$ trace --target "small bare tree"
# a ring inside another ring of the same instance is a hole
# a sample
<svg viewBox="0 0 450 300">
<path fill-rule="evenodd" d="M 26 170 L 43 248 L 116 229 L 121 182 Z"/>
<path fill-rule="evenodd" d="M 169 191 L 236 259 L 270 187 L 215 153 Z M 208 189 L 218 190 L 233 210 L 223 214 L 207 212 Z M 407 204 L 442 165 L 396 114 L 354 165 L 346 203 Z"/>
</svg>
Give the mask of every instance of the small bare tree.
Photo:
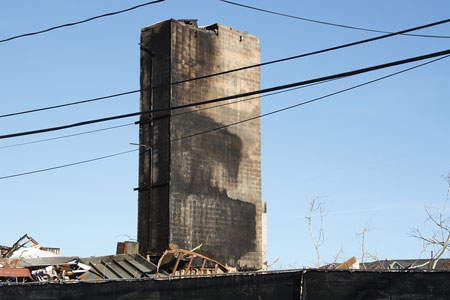
<svg viewBox="0 0 450 300">
<path fill-rule="evenodd" d="M 371 231 L 373 229 L 369 226 L 371 225 L 365 225 L 362 231 L 360 232 L 355 235 L 361 238 L 361 260 L 360 262 L 363 268 L 365 269 L 365 265 L 364 264 L 365 260 L 365 256 L 367 255 L 372 256 L 366 251 L 365 246 L 366 236 L 367 232 Z"/>
<path fill-rule="evenodd" d="M 311 238 L 313 242 L 317 257 L 317 268 L 321 267 L 320 266 L 320 254 L 319 247 L 323 245 L 324 240 L 323 221 L 325 215 L 324 204 L 316 201 L 320 198 L 314 198 L 310 203 L 309 216 L 306 217 L 306 218 L 308 222 L 308 227 Z M 314 213 L 319 213 L 320 221 L 320 223 L 317 238 L 316 237 L 313 232 L 312 224 L 313 216 Z"/>
<path fill-rule="evenodd" d="M 343 248 L 341 247 L 337 254 L 334 256 L 333 257 L 333 262 L 330 264 L 335 267 L 336 266 L 338 265 L 338 261 L 342 258 L 340 257 L 343 256 Z"/>
<path fill-rule="evenodd" d="M 450 218 L 445 214 L 447 205 L 449 199 L 450 191 L 450 173 L 443 177 L 446 181 L 448 186 L 446 196 L 443 205 L 441 209 L 435 212 L 433 212 L 431 208 L 425 207 L 425 209 L 427 216 L 426 221 L 429 221 L 437 227 L 431 234 L 431 236 L 426 236 L 422 234 L 420 230 L 416 227 L 413 231 L 412 236 L 419 239 L 423 241 L 425 246 L 432 246 L 434 250 L 434 254 L 431 258 L 430 267 L 431 269 L 435 269 L 438 262 L 449 248 L 450 240 Z"/>
<path fill-rule="evenodd" d="M 421 252 L 420 252 L 418 257 L 416 261 L 408 268 L 413 269 L 414 269 L 422 267 L 428 264 L 429 266 L 430 262 L 429 261 L 425 262 L 426 263 L 418 264 L 423 254 L 426 252 L 427 248 L 427 243 L 425 243 L 422 239 L 423 246 Z"/>
</svg>

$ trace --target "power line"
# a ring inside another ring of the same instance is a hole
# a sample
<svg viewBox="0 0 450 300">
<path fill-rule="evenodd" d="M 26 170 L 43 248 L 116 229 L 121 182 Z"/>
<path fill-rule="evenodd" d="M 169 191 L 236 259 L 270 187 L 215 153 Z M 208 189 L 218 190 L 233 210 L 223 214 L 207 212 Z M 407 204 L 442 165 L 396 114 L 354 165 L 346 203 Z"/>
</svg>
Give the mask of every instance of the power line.
<svg viewBox="0 0 450 300">
<path fill-rule="evenodd" d="M 155 144 L 139 154 L 141 155 L 147 152 L 151 148 L 161 144 L 169 143 L 190 138 L 211 132 L 224 129 L 233 126 L 260 118 L 275 114 L 301 106 L 309 104 L 329 97 L 355 89 L 396 75 L 418 68 L 449 57 L 450 55 L 447 55 L 412 67 L 406 69 L 383 76 L 342 90 L 302 102 L 276 110 L 250 118 L 229 124 L 214 128 L 204 131 L 167 141 L 163 143 Z M 113 157 L 137 151 L 140 148 L 131 150 L 95 158 L 91 159 L 63 165 L 42 169 L 0 177 L 0 180 L 43 172 L 67 167 L 91 162 Z"/>
<path fill-rule="evenodd" d="M 51 106 L 40 108 L 23 111 L 19 112 L 11 113 L 0 115 L 0 118 L 15 116 L 25 114 L 31 113 L 48 110 L 70 106 L 86 103 L 91 102 L 117 97 L 131 94 L 136 93 L 141 91 L 139 90 L 131 90 L 133 91 L 129 91 L 110 95 L 106 96 L 99 97 L 68 103 Z"/>
<path fill-rule="evenodd" d="M 233 5 L 250 9 L 267 13 L 281 16 L 299 20 L 316 23 L 326 25 L 344 28 L 349 29 L 364 31 L 380 33 L 393 33 L 391 32 L 378 30 L 352 26 L 334 23 L 323 21 L 317 20 L 301 17 L 291 15 L 273 11 L 260 8 L 252 6 L 242 4 L 226 0 L 219 0 L 219 1 Z M 410 34 L 402 34 L 402 35 L 419 37 L 436 38 L 450 38 L 450 36 L 432 35 Z"/>
<path fill-rule="evenodd" d="M 175 139 L 170 140 L 170 142 L 181 140 L 208 133 L 214 131 L 223 129 L 243 123 L 247 122 L 264 117 L 282 112 L 288 110 L 301 106 L 315 102 L 329 97 L 349 91 L 372 83 L 383 80 L 420 67 L 424 66 L 443 59 L 450 57 L 450 54 L 445 56 L 441 57 L 409 68 L 389 74 L 357 85 L 335 92 L 319 97 L 306 101 L 289 106 L 263 114 L 247 119 L 225 125 L 215 128 L 197 133 Z"/>
<path fill-rule="evenodd" d="M 122 155 L 137 151 L 139 149 L 132 149 L 134 150 L 130 150 L 117 153 L 100 157 L 95 158 L 87 160 L 66 164 L 48 168 L 31 171 L 18 174 L 11 175 L 0 177 L 0 180 L 10 178 L 28 175 L 39 173 L 47 171 L 59 169 L 63 168 L 82 164 L 91 162 Z"/>
<path fill-rule="evenodd" d="M 138 89 L 105 96 L 87 99 L 58 105 L 22 111 L 0 115 L 0 118 L 8 117 L 31 113 L 59 108 L 91 102 L 108 99 L 131 94 L 150 89 L 154 89 L 176 85 L 193 81 L 227 74 L 252 68 L 259 67 L 301 58 L 314 55 L 332 51 L 370 42 L 402 34 L 408 32 L 414 31 L 439 25 L 450 22 L 450 19 L 443 20 L 416 27 L 380 36 L 349 43 L 328 48 L 311 52 L 288 57 L 270 61 L 258 64 L 250 65 L 239 68 L 229 70 L 211 74 L 174 82 L 169 84 L 164 84 L 145 89 Z"/>
<path fill-rule="evenodd" d="M 37 140 L 33 141 L 14 144 L 4 146 L 0 146 L 0 149 L 10 148 L 20 146 L 44 142 L 61 139 L 88 134 L 114 129 L 120 128 L 132 125 L 135 125 L 134 121 L 133 123 L 131 123 L 120 125 L 103 128 L 100 129 L 87 131 L 73 134 L 66 135 L 50 138 Z"/>
<path fill-rule="evenodd" d="M 51 138 L 43 139 L 27 142 L 8 145 L 4 146 L 0 146 L 0 149 L 16 147 L 21 146 L 38 143 L 67 138 L 77 136 L 93 133 L 109 130 L 125 127 L 127 126 L 139 124 L 139 121 L 130 123 L 93 130 L 72 134 L 55 137 Z M 188 114 L 197 112 L 216 108 L 228 105 L 236 104 L 242 102 L 253 100 L 278 94 L 292 91 L 307 87 L 324 83 L 329 82 L 328 80 L 324 82 L 320 82 L 308 85 L 298 87 L 281 91 L 271 93 L 255 97 L 248 98 L 227 103 L 217 105 L 183 112 L 182 113 L 174 114 L 170 117 L 175 117 Z"/>
<path fill-rule="evenodd" d="M 291 83 L 254 91 L 208 100 L 176 106 L 131 113 L 119 115 L 103 118 L 85 121 L 59 126 L 35 130 L 0 135 L 0 139 L 3 139 L 36 134 L 60 130 L 92 124 L 126 118 L 153 113 L 176 110 L 196 106 L 221 102 L 238 98 L 251 96 L 305 85 L 334 79 L 352 76 L 385 68 L 404 64 L 450 54 L 450 49 L 441 51 L 428 54 L 391 62 L 364 68 L 345 72 L 326 76 L 308 80 Z"/>
<path fill-rule="evenodd" d="M 96 16 L 76 22 L 63 24 L 42 30 L 34 32 L 27 33 L 14 36 L 0 40 L 0 43 L 7 42 L 16 39 L 40 34 L 58 29 L 65 27 L 67 27 L 77 25 L 91 21 L 97 19 L 105 17 L 107 17 L 137 9 L 138 8 L 165 1 L 166 0 L 157 0 L 155 1 L 151 1 L 125 9 Z"/>
<path fill-rule="evenodd" d="M 213 106 L 211 106 L 194 110 L 187 111 L 180 113 L 172 115 L 170 117 L 174 117 L 183 115 L 197 112 L 207 110 L 224 106 L 229 105 L 235 104 L 248 101 L 257 99 L 274 95 L 292 91 L 297 90 L 302 88 L 306 88 L 312 86 L 329 82 L 335 80 L 340 79 L 342 78 L 336 78 L 336 79 L 325 81 L 318 82 L 288 89 L 262 95 L 258 95 L 258 96 L 235 101 L 227 103 L 224 103 Z"/>
</svg>

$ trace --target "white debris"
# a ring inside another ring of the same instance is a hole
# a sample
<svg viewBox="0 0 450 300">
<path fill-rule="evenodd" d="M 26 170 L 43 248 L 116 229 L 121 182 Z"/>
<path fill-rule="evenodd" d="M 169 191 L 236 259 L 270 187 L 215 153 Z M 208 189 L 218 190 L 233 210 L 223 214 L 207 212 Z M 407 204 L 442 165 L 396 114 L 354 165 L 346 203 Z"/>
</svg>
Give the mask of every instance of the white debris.
<svg viewBox="0 0 450 300">
<path fill-rule="evenodd" d="M 82 269 L 87 271 L 91 269 L 91 266 L 78 262 L 77 265 Z"/>
<path fill-rule="evenodd" d="M 50 257 L 54 257 L 59 256 L 51 252 L 42 250 L 37 247 L 27 247 L 29 248 L 24 248 L 14 251 L 12 255 L 9 258 L 9 260 L 24 258 L 37 258 Z"/>
</svg>

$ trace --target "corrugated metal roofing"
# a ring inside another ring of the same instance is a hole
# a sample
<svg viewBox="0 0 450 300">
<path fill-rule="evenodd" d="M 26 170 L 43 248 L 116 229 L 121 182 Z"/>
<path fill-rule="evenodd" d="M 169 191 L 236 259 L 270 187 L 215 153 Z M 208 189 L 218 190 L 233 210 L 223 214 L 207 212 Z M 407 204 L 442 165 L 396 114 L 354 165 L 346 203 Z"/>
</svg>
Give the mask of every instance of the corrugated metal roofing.
<svg viewBox="0 0 450 300">
<path fill-rule="evenodd" d="M 91 268 L 84 279 L 87 280 L 110 279 L 130 279 L 150 277 L 154 277 L 156 272 L 156 265 L 148 261 L 138 254 L 122 254 L 120 255 L 104 256 L 100 257 L 80 258 L 79 262 L 91 267 Z"/>
<path fill-rule="evenodd" d="M 145 258 L 138 254 L 121 254 L 119 255 L 115 255 L 95 257 L 81 258 L 73 256 L 69 257 L 63 257 L 59 256 L 53 257 L 31 258 L 20 258 L 14 263 L 14 267 L 25 267 L 33 269 L 44 268 L 48 266 L 76 265 L 80 263 L 85 265 L 84 269 L 90 268 L 88 272 L 82 275 L 80 279 L 85 280 L 114 279 L 136 279 L 148 277 L 155 277 L 156 269 L 156 265 L 146 260 Z M 169 275 L 165 272 L 160 270 L 160 276 L 164 276 Z"/>
</svg>

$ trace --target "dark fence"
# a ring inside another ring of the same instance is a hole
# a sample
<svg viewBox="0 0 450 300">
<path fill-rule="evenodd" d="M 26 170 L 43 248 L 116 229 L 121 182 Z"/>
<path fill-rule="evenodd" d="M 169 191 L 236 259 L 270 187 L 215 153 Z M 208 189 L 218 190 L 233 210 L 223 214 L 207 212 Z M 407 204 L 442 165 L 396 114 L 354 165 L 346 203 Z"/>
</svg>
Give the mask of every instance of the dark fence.
<svg viewBox="0 0 450 300">
<path fill-rule="evenodd" d="M 358 271 L 342 271 L 308 270 L 303 275 L 303 282 L 302 295 L 304 300 L 323 300 L 327 299 L 342 300 L 354 299 L 375 300 L 389 300 L 412 299 L 431 300 L 450 299 L 450 272 L 380 272 Z"/>
<path fill-rule="evenodd" d="M 180 299 L 187 300 L 219 300 L 230 299 L 235 300 L 294 299 L 298 299 L 300 292 L 300 284 L 301 272 L 291 272 L 249 273 L 230 274 L 225 276 L 213 276 L 193 278 L 156 280 L 151 279 L 141 280 L 120 280 L 97 282 L 83 282 L 68 284 L 47 283 L 43 284 L 14 284 L 7 286 L 0 286 L 0 300 L 22 300 L 33 299 L 60 300 L 84 299 L 107 300 L 115 299 L 126 300 L 145 300 L 149 299 L 156 300 Z"/>
<path fill-rule="evenodd" d="M 93 299 L 97 300 L 110 299 L 162 300 L 171 299 L 202 300 L 223 300 L 227 299 L 236 300 L 300 299 L 305 300 L 346 300 L 353 299 L 376 300 L 390 300 L 411 299 L 432 300 L 450 299 L 450 272 L 380 272 L 337 270 L 293 270 L 291 271 L 241 273 L 193 278 L 174 278 L 163 280 L 146 279 L 102 281 L 96 282 L 83 282 L 67 284 L 61 283 L 35 283 L 0 285 L 0 300 L 6 300 L 49 299 L 53 300 L 66 299 Z"/>
</svg>

